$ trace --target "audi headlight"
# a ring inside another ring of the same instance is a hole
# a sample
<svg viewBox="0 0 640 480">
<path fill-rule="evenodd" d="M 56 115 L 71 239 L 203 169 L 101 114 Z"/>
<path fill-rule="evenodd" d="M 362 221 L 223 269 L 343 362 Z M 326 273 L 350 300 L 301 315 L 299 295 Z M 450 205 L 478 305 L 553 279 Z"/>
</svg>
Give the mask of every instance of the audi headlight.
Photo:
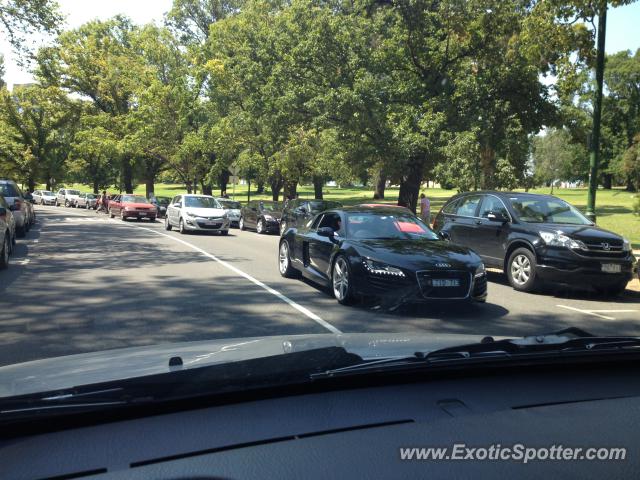
<svg viewBox="0 0 640 480">
<path fill-rule="evenodd" d="M 571 249 L 576 249 L 587 250 L 586 245 L 582 241 L 573 239 L 565 235 L 560 232 L 539 232 L 542 239 L 548 246 L 568 248 Z"/>
<path fill-rule="evenodd" d="M 626 238 L 623 238 L 623 251 L 626 252 L 630 252 L 631 250 L 631 245 L 630 241 Z"/>
<path fill-rule="evenodd" d="M 399 277 L 405 277 L 404 272 L 398 268 L 367 258 L 364 261 L 364 265 L 368 272 L 373 273 L 371 274 L 387 275 Z"/>
<path fill-rule="evenodd" d="M 485 274 L 486 273 L 486 269 L 484 263 L 480 263 L 475 272 L 475 277 L 479 277 Z"/>
</svg>

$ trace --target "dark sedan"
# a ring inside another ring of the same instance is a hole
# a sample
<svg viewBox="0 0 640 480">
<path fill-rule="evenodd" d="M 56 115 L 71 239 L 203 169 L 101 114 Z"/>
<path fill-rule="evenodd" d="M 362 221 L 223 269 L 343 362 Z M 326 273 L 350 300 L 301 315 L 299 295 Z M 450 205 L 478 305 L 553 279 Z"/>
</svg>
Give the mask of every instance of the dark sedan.
<svg viewBox="0 0 640 480">
<path fill-rule="evenodd" d="M 484 265 L 479 256 L 468 248 L 451 244 L 443 240 L 416 216 L 403 209 L 373 206 L 355 206 L 324 212 L 315 217 L 310 225 L 299 229 L 290 228 L 284 233 L 279 246 L 279 269 L 282 276 L 291 278 L 301 275 L 321 285 L 331 288 L 336 299 L 343 304 L 348 304 L 357 297 L 375 296 L 390 299 L 395 302 L 448 299 L 486 301 L 487 283 Z"/>
<path fill-rule="evenodd" d="M 618 294 L 625 290 L 627 284 L 636 273 L 637 265 L 628 240 L 612 232 L 599 228 L 568 203 L 554 196 L 525 193 L 488 191 L 484 192 L 470 192 L 458 195 L 449 200 L 435 218 L 434 229 L 454 242 L 471 248 L 479 254 L 488 266 L 504 270 L 510 283 L 515 290 L 528 291 L 535 290 L 541 282 L 549 282 L 591 286 L 605 293 Z"/>
<path fill-rule="evenodd" d="M 337 209 L 343 207 L 339 202 L 323 200 L 312 200 L 294 199 L 286 202 L 282 215 L 280 226 L 280 231 L 281 235 L 285 232 L 288 227 L 294 227 L 299 228 L 305 226 L 308 222 L 312 220 L 314 216 L 323 211 L 331 209 Z"/>
<path fill-rule="evenodd" d="M 279 233 L 280 229 L 280 222 L 283 206 L 280 202 L 266 201 L 259 201 L 255 200 L 249 202 L 242 208 L 239 223 L 239 229 L 244 230 L 250 228 L 255 229 L 258 234 L 268 233 Z"/>
</svg>

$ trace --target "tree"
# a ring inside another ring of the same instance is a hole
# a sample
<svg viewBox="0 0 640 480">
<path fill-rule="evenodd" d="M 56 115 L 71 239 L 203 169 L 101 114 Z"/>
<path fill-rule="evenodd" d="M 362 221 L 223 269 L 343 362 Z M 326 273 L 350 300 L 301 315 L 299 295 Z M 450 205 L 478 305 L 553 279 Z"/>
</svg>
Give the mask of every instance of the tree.
<svg viewBox="0 0 640 480">
<path fill-rule="evenodd" d="M 9 150 L 14 152 L 9 157 L 19 178 L 27 183 L 29 189 L 33 190 L 37 181 L 42 180 L 50 187 L 50 178 L 61 178 L 64 168 L 64 163 L 67 157 L 75 131 L 79 112 L 78 107 L 73 101 L 69 100 L 63 91 L 56 87 L 43 87 L 35 85 L 17 88 L 10 94 L 6 89 L 0 92 L 0 124 L 4 124 L 3 130 L 10 143 Z M 19 145 L 17 152 L 15 145 Z"/>
<path fill-rule="evenodd" d="M 26 38 L 36 33 L 57 34 L 64 19 L 58 10 L 58 3 L 54 0 L 0 0 L 0 22 L 10 44 L 20 53 L 27 53 L 29 43 Z"/>
<path fill-rule="evenodd" d="M 558 180 L 573 180 L 586 177 L 586 152 L 584 148 L 571 143 L 572 139 L 568 131 L 564 129 L 550 129 L 543 135 L 535 137 L 533 141 L 533 157 L 535 178 L 540 182 L 551 184 L 551 194 L 553 194 L 554 182 Z"/>
</svg>

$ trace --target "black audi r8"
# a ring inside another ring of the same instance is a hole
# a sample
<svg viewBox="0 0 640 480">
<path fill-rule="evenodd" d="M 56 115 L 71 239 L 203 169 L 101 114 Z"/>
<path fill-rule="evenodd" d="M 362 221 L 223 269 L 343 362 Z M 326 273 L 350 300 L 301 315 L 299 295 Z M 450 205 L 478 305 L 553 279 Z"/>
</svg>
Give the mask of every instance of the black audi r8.
<svg viewBox="0 0 640 480">
<path fill-rule="evenodd" d="M 448 299 L 486 301 L 487 282 L 484 264 L 478 255 L 470 249 L 447 242 L 431 230 L 422 220 L 403 207 L 361 205 L 322 212 L 307 226 L 302 228 L 289 228 L 284 232 L 279 245 L 279 269 L 282 276 L 292 278 L 301 275 L 316 283 L 330 288 L 339 303 L 348 304 L 358 297 L 375 297 L 391 299 L 397 303 Z"/>
</svg>

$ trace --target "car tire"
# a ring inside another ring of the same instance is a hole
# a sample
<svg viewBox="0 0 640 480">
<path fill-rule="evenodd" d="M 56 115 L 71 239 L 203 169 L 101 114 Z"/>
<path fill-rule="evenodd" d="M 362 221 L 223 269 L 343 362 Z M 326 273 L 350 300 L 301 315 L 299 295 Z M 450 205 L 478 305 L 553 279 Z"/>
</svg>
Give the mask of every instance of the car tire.
<svg viewBox="0 0 640 480">
<path fill-rule="evenodd" d="M 8 268 L 9 264 L 9 253 L 10 249 L 9 240 L 10 232 L 6 231 L 2 247 L 2 251 L 0 251 L 0 270 Z"/>
<path fill-rule="evenodd" d="M 219 233 L 222 233 L 220 234 L 224 236 L 228 235 L 229 231 L 228 233 L 228 230 L 223 230 Z"/>
<path fill-rule="evenodd" d="M 353 294 L 352 279 L 351 272 L 348 260 L 343 255 L 339 255 L 335 260 L 333 265 L 331 277 L 331 286 L 334 296 L 339 303 L 343 305 L 350 305 L 353 301 L 354 296 Z"/>
<path fill-rule="evenodd" d="M 22 238 L 25 237 L 26 233 L 25 227 L 23 226 L 21 227 L 16 227 L 16 235 L 18 238 Z"/>
<path fill-rule="evenodd" d="M 282 240 L 280 244 L 278 258 L 278 263 L 279 271 L 282 277 L 289 278 L 293 278 L 297 276 L 298 271 L 291 266 L 290 252 L 288 240 Z"/>
<path fill-rule="evenodd" d="M 172 226 L 170 222 L 169 221 L 168 216 L 165 216 L 165 219 L 164 224 L 165 230 L 170 231 L 172 230 Z"/>
<path fill-rule="evenodd" d="M 110 208 L 108 212 L 109 213 L 109 217 L 113 219 L 114 217 L 115 219 L 115 216 L 112 210 Z"/>
<path fill-rule="evenodd" d="M 242 216 L 239 221 L 239 228 L 241 231 L 245 231 L 246 229 L 244 222 L 244 220 Z"/>
<path fill-rule="evenodd" d="M 256 227 L 256 231 L 258 234 L 262 234 L 265 233 L 264 225 L 264 221 L 261 217 L 257 222 Z"/>
<path fill-rule="evenodd" d="M 65 200 L 64 205 L 66 208 L 69 208 L 70 205 L 68 200 Z"/>
<path fill-rule="evenodd" d="M 287 228 L 287 222 L 285 221 L 281 221 L 280 226 L 280 235 L 282 236 L 286 230 Z"/>
<path fill-rule="evenodd" d="M 179 233 L 181 234 L 185 234 L 186 232 L 186 230 L 184 226 L 184 222 L 182 218 L 180 218 L 179 221 Z"/>
<path fill-rule="evenodd" d="M 121 210 L 120 215 L 120 217 L 123 222 L 126 221 L 126 218 L 124 214 L 124 210 Z"/>
<path fill-rule="evenodd" d="M 91 209 L 90 208 L 88 203 L 87 202 L 85 206 L 86 210 L 87 210 Z"/>
<path fill-rule="evenodd" d="M 536 276 L 536 267 L 537 263 L 534 253 L 527 248 L 518 248 L 511 253 L 508 260 L 506 272 L 510 285 L 516 290 L 526 292 L 533 292 L 537 287 L 539 282 Z"/>
</svg>

